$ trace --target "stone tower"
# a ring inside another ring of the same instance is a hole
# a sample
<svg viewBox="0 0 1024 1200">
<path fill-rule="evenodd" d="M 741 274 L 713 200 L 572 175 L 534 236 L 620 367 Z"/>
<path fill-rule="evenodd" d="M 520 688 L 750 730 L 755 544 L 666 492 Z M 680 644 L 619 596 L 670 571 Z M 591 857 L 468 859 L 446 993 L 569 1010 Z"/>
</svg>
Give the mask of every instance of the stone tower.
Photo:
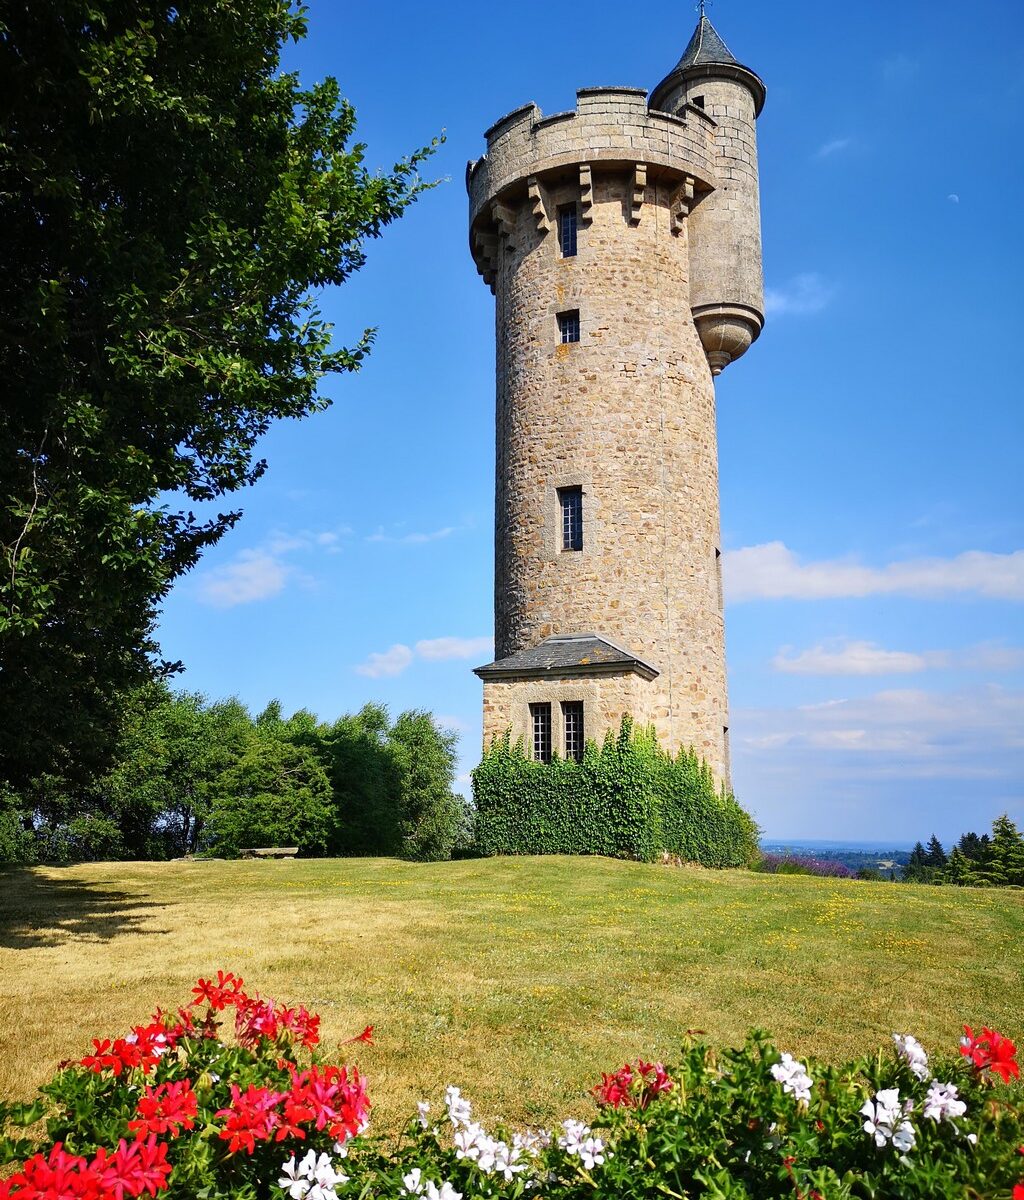
<svg viewBox="0 0 1024 1200">
<path fill-rule="evenodd" d="M 495 294 L 497 343 L 495 661 L 476 670 L 484 683 L 484 742 L 510 728 L 538 758 L 581 754 L 583 740 L 618 728 L 623 714 L 656 727 L 663 747 L 694 747 L 727 784 L 729 769 L 714 376 L 749 347 L 764 324 L 755 122 L 765 100 L 764 83 L 734 58 L 704 15 L 680 61 L 655 89 L 589 88 L 578 91 L 576 110 L 544 116 L 533 103 L 513 111 L 488 129 L 486 155 L 467 166 L 471 248 L 478 270 Z"/>
</svg>

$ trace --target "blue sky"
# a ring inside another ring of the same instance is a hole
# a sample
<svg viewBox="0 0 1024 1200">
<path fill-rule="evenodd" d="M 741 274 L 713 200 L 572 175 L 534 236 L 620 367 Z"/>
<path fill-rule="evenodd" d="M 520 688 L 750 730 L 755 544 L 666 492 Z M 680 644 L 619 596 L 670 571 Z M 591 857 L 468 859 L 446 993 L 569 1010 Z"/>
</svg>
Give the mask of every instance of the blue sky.
<svg viewBox="0 0 1024 1200">
<path fill-rule="evenodd" d="M 1024 167 L 1024 9 L 1017 0 L 966 4 L 917 0 L 895 6 L 720 0 L 707 11 L 734 54 L 766 79 L 769 98 L 759 123 L 767 321 L 761 340 L 717 381 L 733 762 L 735 791 L 771 837 L 911 840 L 983 828 L 1003 810 L 1024 825 L 1024 530 L 1020 361 Z M 331 410 L 275 429 L 262 446 L 270 471 L 242 500 L 245 518 L 170 595 L 160 627 L 164 654 L 187 664 L 180 685 L 218 697 L 236 694 L 258 710 L 271 698 L 333 718 L 374 698 L 393 709 L 428 708 L 462 733 L 462 776 L 479 758 L 481 688 L 470 668 L 488 659 L 492 629 L 493 301 L 467 253 L 464 163 L 484 150 L 483 130 L 504 112 L 533 99 L 548 113 L 572 107 L 577 86 L 653 86 L 677 61 L 697 19 L 688 6 L 638 10 L 602 0 L 574 9 L 481 9 L 478 4 L 368 6 L 313 0 L 309 39 L 288 56 L 309 81 L 333 73 L 356 106 L 369 164 L 383 167 L 445 130 L 431 173 L 446 180 L 370 248 L 367 267 L 323 303 L 342 343 L 378 326 L 377 347 L 359 375 L 326 381 Z"/>
</svg>

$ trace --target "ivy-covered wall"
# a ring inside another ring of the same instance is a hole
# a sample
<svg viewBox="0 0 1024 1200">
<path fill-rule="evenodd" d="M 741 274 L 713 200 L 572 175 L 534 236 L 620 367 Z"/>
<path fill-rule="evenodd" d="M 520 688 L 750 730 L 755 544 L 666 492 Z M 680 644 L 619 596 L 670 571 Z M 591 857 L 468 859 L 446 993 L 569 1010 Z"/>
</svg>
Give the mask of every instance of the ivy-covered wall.
<svg viewBox="0 0 1024 1200">
<path fill-rule="evenodd" d="M 659 747 L 652 729 L 637 729 L 626 717 L 617 736 L 609 734 L 601 747 L 589 741 L 581 763 L 558 758 L 545 765 L 528 758 L 521 741 L 512 745 L 510 735 L 495 739 L 472 775 L 477 817 L 476 847 L 485 854 L 594 854 L 651 861 L 664 852 L 710 867 L 743 866 L 757 858 L 757 826 L 729 794 L 716 791 L 711 771 L 691 750 L 673 756 Z"/>
</svg>

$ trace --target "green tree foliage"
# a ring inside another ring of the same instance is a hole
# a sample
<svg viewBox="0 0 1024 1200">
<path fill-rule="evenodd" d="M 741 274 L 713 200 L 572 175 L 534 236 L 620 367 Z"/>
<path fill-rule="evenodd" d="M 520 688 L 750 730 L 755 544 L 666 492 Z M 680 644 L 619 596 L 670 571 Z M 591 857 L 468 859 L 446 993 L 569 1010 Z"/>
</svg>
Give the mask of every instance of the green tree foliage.
<svg viewBox="0 0 1024 1200">
<path fill-rule="evenodd" d="M 918 842 L 903 873 L 904 880 L 962 886 L 1001 886 L 1024 887 L 1024 836 L 1008 815 L 1004 814 L 993 821 L 992 835 L 969 832 L 962 835 L 947 857 L 939 858 L 935 850 L 943 851 L 937 838 L 933 834 L 927 850 Z"/>
<path fill-rule="evenodd" d="M 324 374 L 356 370 L 371 345 L 371 330 L 349 347 L 335 346 L 312 297 L 320 287 L 341 284 L 364 263 L 365 242 L 402 214 L 424 186 L 416 172 L 429 148 L 379 174 L 366 170 L 352 110 L 333 78 L 306 89 L 279 65 L 283 46 L 306 35 L 305 15 L 289 0 L 196 0 L 177 7 L 152 0 L 49 0 L 0 6 L 0 70 L 5 98 L 0 123 L 0 378 L 4 379 L 0 436 L 0 776 L 20 787 L 45 773 L 90 780 L 109 760 L 123 698 L 153 674 L 153 613 L 172 582 L 238 519 L 237 508 L 196 519 L 189 506 L 218 500 L 257 480 L 266 464 L 254 456 L 255 444 L 277 418 L 304 416 L 328 403 L 316 391 Z"/>
<path fill-rule="evenodd" d="M 232 856 L 244 848 L 258 846 L 296 846 L 303 855 L 323 853 L 327 847 L 333 822 L 332 794 L 328 778 L 313 750 L 274 738 L 254 738 L 236 763 L 225 771 L 218 780 L 219 792 L 208 821 L 211 844 L 216 853 Z"/>
<path fill-rule="evenodd" d="M 112 858 L 157 859 L 198 853 L 233 854 L 248 845 L 299 845 L 304 853 L 395 855 L 419 859 L 447 858 L 456 845 L 468 843 L 466 803 L 453 792 L 457 736 L 440 729 L 426 712 L 407 712 L 392 722 L 386 709 L 376 704 L 328 725 L 304 709 L 286 718 L 276 700 L 254 719 L 237 699 L 209 703 L 200 694 L 170 692 L 163 684 L 151 684 L 128 698 L 120 747 L 111 771 L 88 785 L 47 775 L 19 791 L 0 791 L 0 861 L 75 861 Z"/>
<path fill-rule="evenodd" d="M 932 867 L 941 868 L 945 866 L 947 862 L 947 856 L 943 847 L 937 836 L 933 833 L 928 843 L 926 853 L 926 861 L 928 866 Z"/>
<path fill-rule="evenodd" d="M 554 757 L 550 763 L 538 763 L 528 757 L 521 741 L 513 745 L 508 735 L 494 741 L 473 774 L 478 849 L 484 854 L 598 854 L 649 861 L 664 853 L 715 867 L 750 864 L 757 856 L 757 827 L 731 796 L 716 792 L 709 769 L 690 751 L 671 756 L 659 747 L 652 729 L 636 729 L 626 717 L 617 736 L 609 734 L 601 747 L 588 741 L 581 763 Z"/>
</svg>

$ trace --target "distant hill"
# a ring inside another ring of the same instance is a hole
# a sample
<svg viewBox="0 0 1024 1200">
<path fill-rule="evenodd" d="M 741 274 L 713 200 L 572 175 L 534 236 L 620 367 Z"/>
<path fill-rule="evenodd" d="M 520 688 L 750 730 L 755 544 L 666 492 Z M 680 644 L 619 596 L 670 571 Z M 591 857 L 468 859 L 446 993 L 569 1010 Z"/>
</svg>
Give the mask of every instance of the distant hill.
<svg viewBox="0 0 1024 1200">
<path fill-rule="evenodd" d="M 778 854 L 810 855 L 821 860 L 839 862 L 854 871 L 862 869 L 874 869 L 886 874 L 894 871 L 899 878 L 901 868 L 909 861 L 911 846 L 879 842 L 868 842 L 853 844 L 824 840 L 806 839 L 797 841 L 764 840 L 761 844 L 762 851 Z"/>
</svg>

